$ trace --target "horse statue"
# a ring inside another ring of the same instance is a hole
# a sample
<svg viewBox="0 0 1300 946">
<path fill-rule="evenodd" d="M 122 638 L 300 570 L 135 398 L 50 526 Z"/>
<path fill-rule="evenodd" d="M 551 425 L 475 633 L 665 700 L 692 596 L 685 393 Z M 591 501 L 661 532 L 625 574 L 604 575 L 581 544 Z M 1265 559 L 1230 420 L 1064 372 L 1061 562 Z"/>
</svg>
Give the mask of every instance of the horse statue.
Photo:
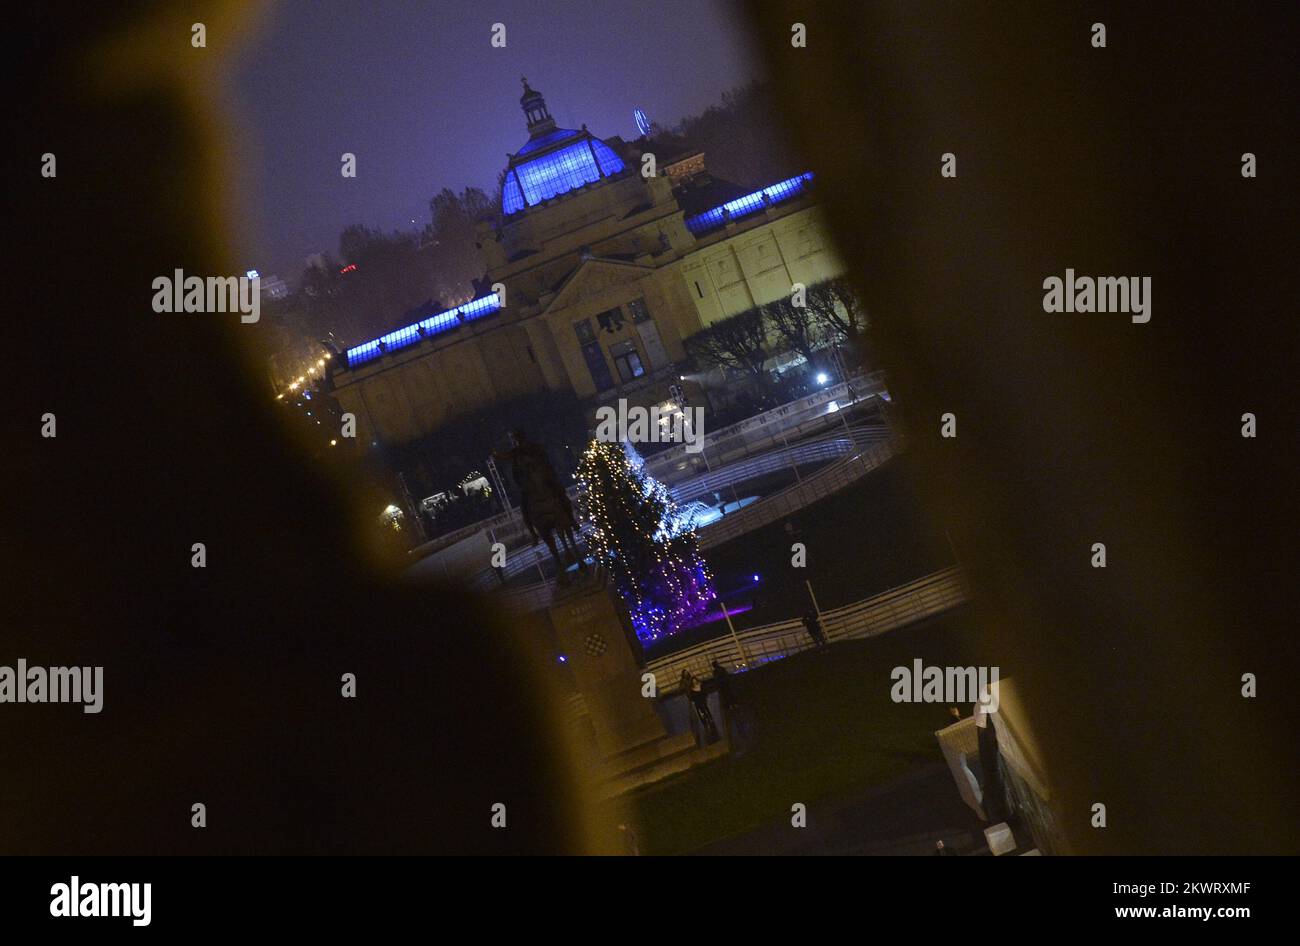
<svg viewBox="0 0 1300 946">
<path fill-rule="evenodd" d="M 523 520 L 535 546 L 540 538 L 544 540 L 556 563 L 558 584 L 569 584 L 568 567 L 575 562 L 585 571 L 585 561 L 578 551 L 577 527 L 571 502 L 543 447 L 530 441 L 524 431 L 519 429 L 510 432 L 511 449 L 496 453 L 497 458 L 511 463 L 513 479 L 520 491 Z M 557 543 L 557 535 L 560 544 L 573 561 L 567 563 Z"/>
</svg>

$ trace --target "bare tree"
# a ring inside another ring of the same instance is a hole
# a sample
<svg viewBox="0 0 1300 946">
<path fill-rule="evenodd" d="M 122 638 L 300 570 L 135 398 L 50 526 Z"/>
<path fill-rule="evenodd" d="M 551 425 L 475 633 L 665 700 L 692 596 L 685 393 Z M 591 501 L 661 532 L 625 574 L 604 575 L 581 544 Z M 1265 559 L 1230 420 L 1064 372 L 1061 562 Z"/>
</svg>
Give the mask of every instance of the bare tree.
<svg viewBox="0 0 1300 946">
<path fill-rule="evenodd" d="M 749 187 L 762 186 L 804 170 L 803 159 L 791 151 L 782 135 L 775 134 L 766 117 L 773 113 L 770 88 L 761 82 L 756 81 L 724 93 L 721 103 L 713 105 L 700 114 L 683 118 L 669 134 L 670 138 L 659 136 L 656 140 L 669 140 L 679 145 L 697 148 L 705 152 L 710 172 L 725 180 Z"/>
<path fill-rule="evenodd" d="M 344 229 L 340 236 L 340 253 L 351 267 L 339 282 L 342 298 L 360 318 L 368 322 L 375 334 L 398 328 L 409 309 L 432 296 L 435 276 L 421 258 L 416 234 L 402 231 L 385 232 L 355 224 Z"/>
<path fill-rule="evenodd" d="M 868 320 L 862 303 L 848 280 L 843 277 L 835 277 L 809 287 L 806 292 L 807 306 L 815 323 L 836 344 L 843 343 L 858 361 L 865 363 L 869 360 Z"/>
<path fill-rule="evenodd" d="M 789 349 L 803 356 L 811 367 L 815 364 L 814 352 L 819 345 L 824 334 L 814 312 L 807 306 L 795 306 L 789 297 L 782 297 L 761 307 L 765 317 L 776 330 Z"/>
<path fill-rule="evenodd" d="M 425 246 L 431 258 L 437 285 L 436 295 L 446 304 L 456 304 L 474 295 L 474 282 L 485 273 L 483 260 L 476 247 L 478 219 L 494 217 L 498 213 L 499 197 L 495 202 L 480 188 L 470 187 L 457 194 L 446 187 L 430 200 L 431 223 L 426 228 L 424 236 Z"/>
<path fill-rule="evenodd" d="M 761 309 L 754 308 L 715 322 L 682 341 L 689 354 L 703 364 L 750 374 L 761 390 L 767 389 L 768 380 L 764 365 L 767 358 L 766 343 L 766 319 Z"/>
<path fill-rule="evenodd" d="M 377 324 L 351 300 L 345 278 L 341 273 L 342 264 L 328 253 L 321 255 L 306 267 L 302 274 L 299 299 L 308 317 L 308 342 L 332 333 L 347 343 L 357 343 L 384 327 Z"/>
</svg>

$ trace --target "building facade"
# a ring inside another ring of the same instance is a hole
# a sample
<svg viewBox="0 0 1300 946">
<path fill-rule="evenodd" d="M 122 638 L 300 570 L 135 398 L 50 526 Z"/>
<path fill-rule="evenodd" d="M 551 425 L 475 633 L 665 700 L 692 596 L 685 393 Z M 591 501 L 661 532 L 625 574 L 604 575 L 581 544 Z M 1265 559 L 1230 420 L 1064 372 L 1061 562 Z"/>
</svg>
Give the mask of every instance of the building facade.
<svg viewBox="0 0 1300 946">
<path fill-rule="evenodd" d="M 653 175 L 643 174 L 654 142 L 598 138 L 585 129 L 557 129 L 541 95 L 526 85 L 521 101 L 530 137 L 506 166 L 500 221 L 480 224 L 479 243 L 488 276 L 475 300 L 346 350 L 331 375 L 340 406 L 358 417 L 358 439 L 395 444 L 426 436 L 459 415 L 501 401 L 549 389 L 568 391 L 595 404 L 621 397 L 642 405 L 664 402 L 686 355 L 682 341 L 709 323 L 788 294 L 793 283 L 811 284 L 842 273 L 814 197 L 809 173 L 752 192 L 708 178 L 701 153 L 660 160 Z"/>
</svg>

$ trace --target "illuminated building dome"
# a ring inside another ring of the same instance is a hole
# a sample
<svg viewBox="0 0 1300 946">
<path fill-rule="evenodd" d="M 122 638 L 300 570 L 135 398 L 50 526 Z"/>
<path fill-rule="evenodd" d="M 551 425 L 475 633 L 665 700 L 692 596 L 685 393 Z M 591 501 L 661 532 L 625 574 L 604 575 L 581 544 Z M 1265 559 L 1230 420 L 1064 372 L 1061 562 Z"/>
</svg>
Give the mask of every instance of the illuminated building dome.
<svg viewBox="0 0 1300 946">
<path fill-rule="evenodd" d="M 542 95 L 529 87 L 525 78 L 521 102 L 530 135 L 529 140 L 510 159 L 502 189 L 502 212 L 506 215 L 514 214 L 566 193 L 624 172 L 624 162 L 611 147 L 585 130 L 558 129 L 550 115 Z"/>
</svg>

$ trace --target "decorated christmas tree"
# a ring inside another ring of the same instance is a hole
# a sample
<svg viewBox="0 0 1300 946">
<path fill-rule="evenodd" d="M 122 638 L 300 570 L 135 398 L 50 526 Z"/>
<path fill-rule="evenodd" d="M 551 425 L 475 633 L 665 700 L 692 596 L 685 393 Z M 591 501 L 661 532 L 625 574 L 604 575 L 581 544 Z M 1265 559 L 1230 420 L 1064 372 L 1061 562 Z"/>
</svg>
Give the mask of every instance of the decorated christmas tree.
<svg viewBox="0 0 1300 946">
<path fill-rule="evenodd" d="M 587 543 L 597 561 L 606 568 L 626 604 L 637 636 L 643 643 L 657 640 L 700 621 L 716 599 L 711 573 L 699 553 L 693 518 L 680 514 L 666 487 L 648 474 L 639 455 L 628 445 L 593 440 L 586 448 L 577 471 L 587 515 L 593 527 Z"/>
</svg>

